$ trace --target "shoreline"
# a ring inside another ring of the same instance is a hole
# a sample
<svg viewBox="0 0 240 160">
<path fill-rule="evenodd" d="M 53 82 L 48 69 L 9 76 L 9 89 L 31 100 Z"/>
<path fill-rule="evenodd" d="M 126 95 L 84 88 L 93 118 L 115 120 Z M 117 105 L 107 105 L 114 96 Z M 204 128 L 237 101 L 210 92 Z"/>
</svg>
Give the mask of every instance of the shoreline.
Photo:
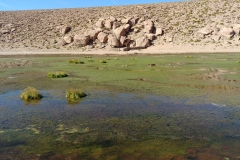
<svg viewBox="0 0 240 160">
<path fill-rule="evenodd" d="M 34 51 L 29 50 L 27 51 L 23 49 L 17 50 L 6 50 L 0 51 L 0 56 L 29 56 L 34 55 L 38 56 L 53 55 L 131 55 L 135 54 L 154 55 L 158 55 L 179 54 L 236 54 L 240 53 L 240 47 L 230 48 L 232 47 L 221 47 L 215 48 L 211 46 L 174 46 L 168 45 L 170 46 L 154 46 L 144 49 L 125 51 L 117 51 L 104 49 L 100 50 L 92 50 L 88 51 L 76 50 L 69 51 L 65 50 L 49 50 L 51 51 L 45 50 L 32 50 Z"/>
</svg>

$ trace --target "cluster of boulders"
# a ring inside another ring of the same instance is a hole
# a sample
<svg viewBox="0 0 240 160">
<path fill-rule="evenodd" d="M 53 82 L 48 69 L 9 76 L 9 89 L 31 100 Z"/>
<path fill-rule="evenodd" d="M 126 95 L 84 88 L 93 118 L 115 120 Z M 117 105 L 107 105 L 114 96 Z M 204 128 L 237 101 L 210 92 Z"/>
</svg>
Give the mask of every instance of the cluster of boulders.
<svg viewBox="0 0 240 160">
<path fill-rule="evenodd" d="M 222 39 L 231 39 L 235 36 L 237 37 L 240 33 L 240 24 L 233 24 L 228 27 L 221 25 L 216 24 L 212 24 L 212 25 L 207 26 L 201 29 L 197 32 L 198 36 L 199 37 L 203 39 L 206 38 L 210 38 L 215 41 L 217 42 L 221 40 Z"/>
<path fill-rule="evenodd" d="M 146 48 L 150 46 L 152 41 L 158 36 L 165 34 L 162 28 L 156 28 L 153 21 L 144 17 L 138 18 L 140 17 L 136 17 L 118 18 L 110 17 L 106 19 L 101 18 L 96 22 L 92 30 L 85 30 L 84 33 L 75 34 L 74 36 L 67 34 L 72 28 L 68 26 L 59 26 L 55 29 L 62 34 L 66 34 L 57 45 L 63 46 L 72 43 L 78 46 L 83 47 L 89 45 L 93 48 L 103 48 L 107 47 L 114 48 L 124 48 L 128 49 L 133 48 Z"/>
</svg>

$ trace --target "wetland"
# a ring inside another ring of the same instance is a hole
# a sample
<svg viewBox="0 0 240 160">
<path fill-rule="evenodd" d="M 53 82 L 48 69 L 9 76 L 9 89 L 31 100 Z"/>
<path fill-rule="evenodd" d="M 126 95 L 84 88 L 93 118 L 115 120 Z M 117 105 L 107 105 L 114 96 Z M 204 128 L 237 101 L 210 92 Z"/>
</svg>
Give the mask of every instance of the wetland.
<svg viewBox="0 0 240 160">
<path fill-rule="evenodd" d="M 96 55 L 89 56 L 79 55 L 56 55 L 34 56 L 27 55 L 11 56 L 0 56 L 0 160 L 15 159 L 25 160 L 30 159 L 105 159 L 130 159 L 147 160 L 151 159 L 168 160 L 203 160 L 207 159 L 216 160 L 235 160 L 240 159 L 240 100 L 239 96 L 240 90 L 240 54 L 219 54 L 143 55 L 137 54 L 133 55 L 104 55 L 100 56 Z M 22 91 L 28 87 L 35 87 L 43 97 L 37 100 L 25 101 L 20 98 Z M 86 93 L 86 97 L 79 98 L 73 101 L 66 98 L 66 90 L 71 89 L 79 89 Z M 68 76 L 53 78 L 49 78 L 49 73 L 63 73 Z"/>
</svg>

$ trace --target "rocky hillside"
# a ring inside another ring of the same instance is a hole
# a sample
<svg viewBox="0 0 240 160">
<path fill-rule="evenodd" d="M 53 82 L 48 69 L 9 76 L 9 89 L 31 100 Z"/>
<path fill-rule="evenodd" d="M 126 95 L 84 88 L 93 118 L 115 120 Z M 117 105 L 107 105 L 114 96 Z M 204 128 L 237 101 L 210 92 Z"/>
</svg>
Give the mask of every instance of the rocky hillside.
<svg viewBox="0 0 240 160">
<path fill-rule="evenodd" d="M 0 12 L 0 45 L 1 51 L 15 50 L 24 51 L 40 51 L 73 51 L 78 50 L 83 51 L 87 51 L 103 49 L 114 50 L 124 50 L 144 48 L 154 46 L 167 44 L 174 45 L 193 45 L 202 46 L 211 44 L 216 47 L 221 46 L 235 47 L 239 45 L 240 31 L 240 5 L 239 0 L 198 0 L 195 1 L 168 3 L 149 4 L 143 5 L 117 6 L 89 8 L 70 9 L 48 10 L 16 11 L 8 11 Z"/>
</svg>

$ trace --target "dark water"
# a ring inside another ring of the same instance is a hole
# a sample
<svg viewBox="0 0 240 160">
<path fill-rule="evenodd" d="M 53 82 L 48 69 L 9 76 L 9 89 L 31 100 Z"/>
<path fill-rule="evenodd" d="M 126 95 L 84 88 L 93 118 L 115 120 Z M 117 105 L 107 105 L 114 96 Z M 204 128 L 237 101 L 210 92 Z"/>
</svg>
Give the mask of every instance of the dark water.
<svg viewBox="0 0 240 160">
<path fill-rule="evenodd" d="M 13 159 L 122 159 L 210 159 L 239 159 L 240 155 L 240 110 L 239 106 L 229 106 L 225 104 L 189 104 L 188 101 L 192 99 L 176 99 L 169 97 L 165 97 L 150 95 L 137 95 L 125 93 L 118 93 L 102 91 L 89 93 L 88 96 L 75 103 L 69 103 L 64 97 L 64 93 L 57 91 L 40 91 L 44 97 L 41 101 L 29 103 L 21 101 L 19 97 L 21 91 L 13 91 L 0 95 L 0 160 Z"/>
</svg>

